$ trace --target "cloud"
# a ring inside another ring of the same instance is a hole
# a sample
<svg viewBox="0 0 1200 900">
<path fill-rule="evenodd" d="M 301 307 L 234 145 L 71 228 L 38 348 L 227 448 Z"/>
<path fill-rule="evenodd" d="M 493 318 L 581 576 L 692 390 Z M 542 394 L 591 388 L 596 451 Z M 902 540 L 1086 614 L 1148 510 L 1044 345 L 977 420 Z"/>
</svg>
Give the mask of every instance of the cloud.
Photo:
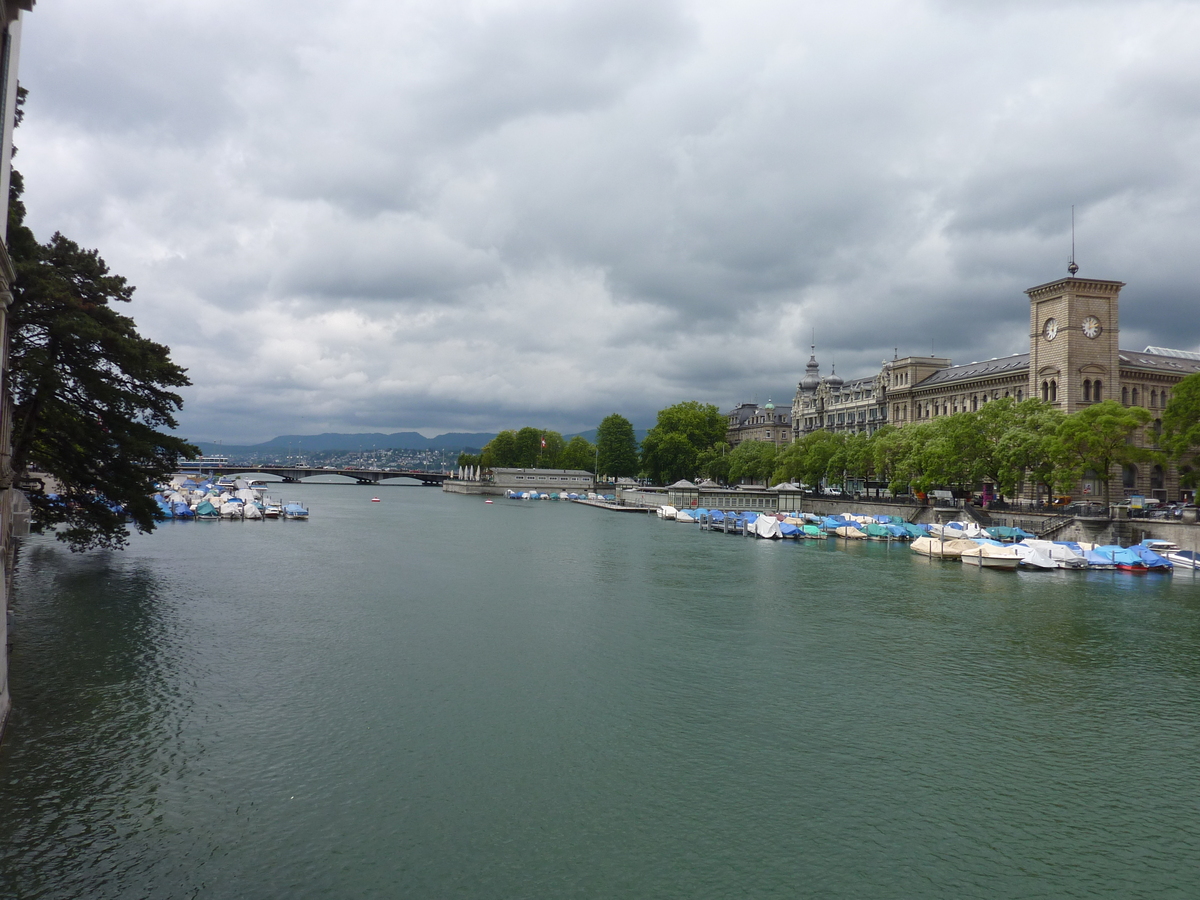
<svg viewBox="0 0 1200 900">
<path fill-rule="evenodd" d="M 498 0 L 402 4 L 265 2 L 229 8 L 216 20 L 200 2 L 61 0 L 27 16 L 21 78 L 32 93 L 18 141 L 32 227 L 43 236 L 58 228 L 93 247 L 140 288 L 132 311 L 145 333 L 168 344 L 194 377 L 182 421 L 189 436 L 235 441 L 303 431 L 489 430 L 531 423 L 574 431 L 615 410 L 648 425 L 658 407 L 691 397 L 728 406 L 747 398 L 785 402 L 802 373 L 814 329 L 821 361 L 846 377 L 868 374 L 894 352 L 936 352 L 964 362 L 1023 350 L 1029 337 L 1025 288 L 1065 273 L 1073 204 L 1082 274 L 1123 280 L 1122 343 L 1200 346 L 1200 317 L 1195 316 L 1200 143 L 1200 9 L 1189 3 L 903 3 L 867 0 L 848 5 L 647 0 L 605 3 Z"/>
</svg>

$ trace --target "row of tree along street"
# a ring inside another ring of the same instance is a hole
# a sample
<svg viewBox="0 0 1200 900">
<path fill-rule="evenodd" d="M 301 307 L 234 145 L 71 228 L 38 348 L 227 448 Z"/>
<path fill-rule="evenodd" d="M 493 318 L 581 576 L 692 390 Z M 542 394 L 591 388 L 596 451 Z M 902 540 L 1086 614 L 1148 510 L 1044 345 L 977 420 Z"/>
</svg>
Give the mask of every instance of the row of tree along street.
<svg viewBox="0 0 1200 900">
<path fill-rule="evenodd" d="M 1200 478 L 1194 454 L 1200 449 L 1200 378 L 1199 374 L 1181 380 L 1159 422 L 1145 408 L 1104 401 L 1067 415 L 1038 399 L 992 401 L 977 411 L 936 418 L 898 428 L 887 426 L 870 435 L 816 431 L 780 448 L 769 442 L 746 441 L 731 449 L 725 441 L 725 419 L 715 405 L 689 401 L 663 409 L 638 450 L 631 422 L 614 413 L 601 423 L 596 446 L 578 436 L 566 444 L 558 433 L 529 428 L 501 433 L 477 456 L 461 456 L 459 464 L 489 467 L 574 468 L 616 477 L 641 475 L 660 485 L 698 476 L 725 483 L 747 482 L 843 486 L 851 482 L 886 484 L 893 493 L 924 492 L 937 488 L 969 491 L 989 482 L 1000 495 L 1012 496 L 1027 482 L 1049 495 L 1069 492 L 1085 477 L 1102 484 L 1105 503 L 1111 499 L 1110 478 L 1117 467 L 1178 464 L 1183 486 L 1195 487 Z"/>
</svg>

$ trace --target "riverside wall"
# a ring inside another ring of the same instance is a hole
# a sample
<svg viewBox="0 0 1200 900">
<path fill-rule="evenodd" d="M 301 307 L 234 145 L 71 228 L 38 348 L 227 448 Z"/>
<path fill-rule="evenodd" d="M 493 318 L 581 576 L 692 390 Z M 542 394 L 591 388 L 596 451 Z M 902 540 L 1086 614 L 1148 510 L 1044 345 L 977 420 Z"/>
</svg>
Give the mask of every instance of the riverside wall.
<svg viewBox="0 0 1200 900">
<path fill-rule="evenodd" d="M 443 492 L 461 494 L 495 496 L 504 496 L 505 489 L 497 486 L 490 482 L 462 480 L 458 479 L 448 479 L 443 482 L 442 487 Z"/>
</svg>

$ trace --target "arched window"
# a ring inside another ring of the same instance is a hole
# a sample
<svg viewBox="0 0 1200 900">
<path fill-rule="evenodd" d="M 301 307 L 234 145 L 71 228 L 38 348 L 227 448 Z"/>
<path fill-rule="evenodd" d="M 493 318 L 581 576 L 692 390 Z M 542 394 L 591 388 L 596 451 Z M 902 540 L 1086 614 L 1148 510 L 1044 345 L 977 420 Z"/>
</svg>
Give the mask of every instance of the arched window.
<svg viewBox="0 0 1200 900">
<path fill-rule="evenodd" d="M 1123 386 L 1121 394 L 1121 401 L 1123 405 L 1128 406 L 1129 404 L 1129 390 L 1127 386 Z"/>
<path fill-rule="evenodd" d="M 1138 471 L 1135 465 L 1127 465 L 1123 467 L 1123 487 L 1127 489 L 1132 489 L 1136 487 Z"/>
<path fill-rule="evenodd" d="M 972 411 L 977 411 L 979 406 L 978 401 L 978 397 L 974 394 L 971 401 Z"/>
<path fill-rule="evenodd" d="M 1103 399 L 1102 392 L 1102 381 L 1098 379 L 1093 382 L 1093 402 L 1099 402 Z"/>
<path fill-rule="evenodd" d="M 1016 394 L 1016 398 L 1017 402 L 1023 402 L 1023 389 L 1018 389 Z"/>
<path fill-rule="evenodd" d="M 1156 490 L 1162 490 L 1165 486 L 1165 473 L 1162 465 L 1155 465 L 1151 473 L 1150 482 L 1151 489 Z"/>
<path fill-rule="evenodd" d="M 1091 381 L 1085 379 L 1083 382 L 1083 402 L 1087 403 L 1091 403 Z"/>
<path fill-rule="evenodd" d="M 1047 381 L 1043 381 L 1041 386 L 1042 396 L 1042 401 L 1048 402 L 1050 398 L 1049 395 L 1049 386 Z"/>
<path fill-rule="evenodd" d="M 1132 390 L 1132 405 L 1136 406 L 1139 405 L 1139 390 L 1136 386 Z"/>
<path fill-rule="evenodd" d="M 1150 403 L 1149 401 L 1150 408 L 1156 408 L 1158 404 L 1158 395 L 1157 390 L 1152 390 L 1150 393 Z"/>
<path fill-rule="evenodd" d="M 1006 391 L 1005 389 L 1004 396 L 1005 400 L 1010 398 L 1010 393 L 1007 389 Z"/>
<path fill-rule="evenodd" d="M 1052 379 L 1049 384 L 1050 402 L 1057 402 L 1057 384 L 1056 380 Z"/>
</svg>

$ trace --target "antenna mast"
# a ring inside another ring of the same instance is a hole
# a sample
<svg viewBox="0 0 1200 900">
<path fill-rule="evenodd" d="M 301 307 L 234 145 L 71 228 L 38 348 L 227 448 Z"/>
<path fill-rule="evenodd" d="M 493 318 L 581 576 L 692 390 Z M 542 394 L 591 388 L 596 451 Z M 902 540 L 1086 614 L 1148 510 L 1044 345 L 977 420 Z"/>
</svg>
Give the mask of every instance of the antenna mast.
<svg viewBox="0 0 1200 900">
<path fill-rule="evenodd" d="M 1078 272 L 1079 268 L 1075 261 L 1075 208 L 1072 204 L 1071 211 L 1071 254 L 1068 269 L 1069 274 L 1073 277 Z"/>
</svg>

